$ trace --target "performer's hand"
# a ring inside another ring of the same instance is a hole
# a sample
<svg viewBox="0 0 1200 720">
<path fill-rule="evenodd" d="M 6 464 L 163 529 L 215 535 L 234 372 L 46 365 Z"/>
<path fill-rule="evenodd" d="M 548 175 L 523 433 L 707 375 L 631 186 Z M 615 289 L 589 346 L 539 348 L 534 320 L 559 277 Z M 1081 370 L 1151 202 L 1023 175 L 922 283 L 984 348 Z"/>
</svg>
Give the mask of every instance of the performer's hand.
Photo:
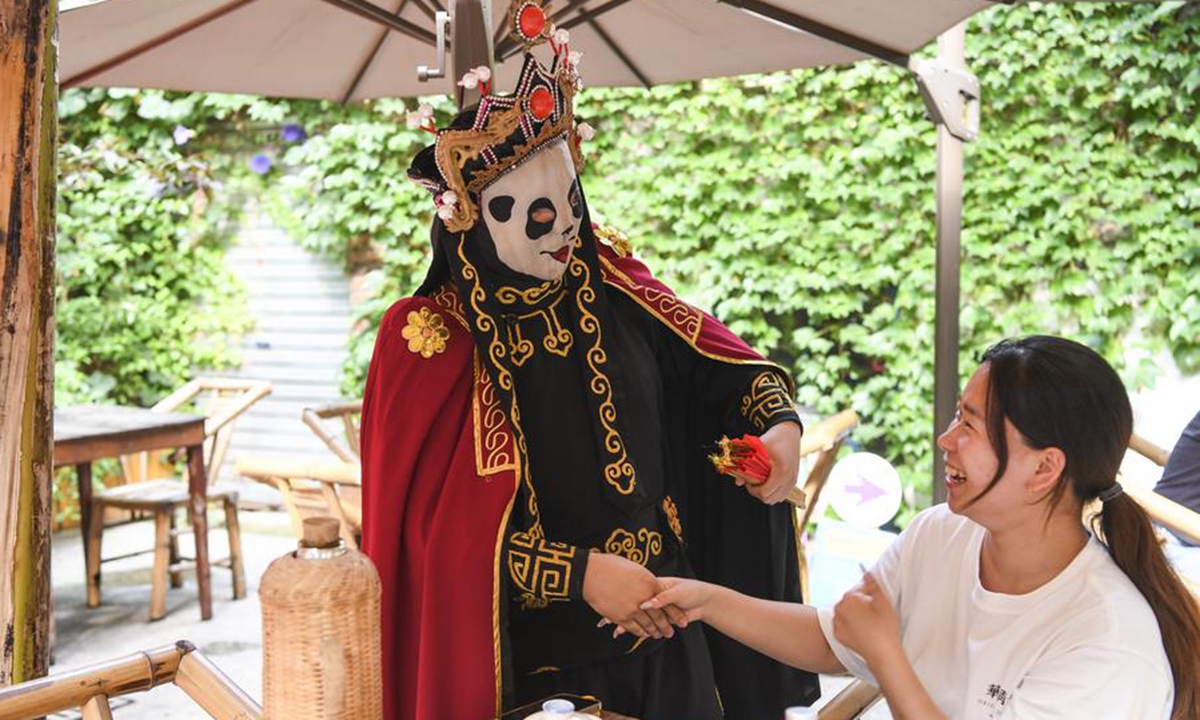
<svg viewBox="0 0 1200 720">
<path fill-rule="evenodd" d="M 648 569 L 619 555 L 594 552 L 589 554 L 583 589 L 584 600 L 602 617 L 618 625 L 614 637 L 623 630 L 639 637 L 669 638 L 674 635 L 674 629 L 662 609 L 655 608 L 644 610 L 639 606 L 647 599 L 655 595 L 661 589 L 658 580 Z"/>
<path fill-rule="evenodd" d="M 867 572 L 860 583 L 847 592 L 834 608 L 833 630 L 837 640 L 863 657 L 873 667 L 877 658 L 883 657 L 901 646 L 901 638 L 897 613 L 890 599 L 871 574 Z"/>
<path fill-rule="evenodd" d="M 799 456 L 802 431 L 797 423 L 788 421 L 780 423 L 770 428 L 760 437 L 769 454 L 772 462 L 771 474 L 765 482 L 759 485 L 747 484 L 747 491 L 767 504 L 772 505 L 786 500 L 789 492 L 795 487 L 799 471 Z"/>
<path fill-rule="evenodd" d="M 658 581 L 662 590 L 652 598 L 641 605 L 644 610 L 663 609 L 668 612 L 671 622 L 682 629 L 691 622 L 704 620 L 704 612 L 713 588 L 710 584 L 697 580 L 672 577 L 659 577 Z"/>
</svg>

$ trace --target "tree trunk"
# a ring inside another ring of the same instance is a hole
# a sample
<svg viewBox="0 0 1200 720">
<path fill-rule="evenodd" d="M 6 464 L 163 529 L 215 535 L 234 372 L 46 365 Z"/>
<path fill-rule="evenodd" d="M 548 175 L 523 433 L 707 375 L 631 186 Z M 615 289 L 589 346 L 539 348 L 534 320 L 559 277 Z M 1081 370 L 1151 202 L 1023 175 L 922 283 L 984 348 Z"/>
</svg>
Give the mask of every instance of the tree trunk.
<svg viewBox="0 0 1200 720">
<path fill-rule="evenodd" d="M 45 675 L 48 667 L 50 493 L 52 462 L 55 196 L 56 190 L 56 0 L 0 0 L 0 620 L 3 624 L 3 654 L 0 658 L 0 684 L 20 682 Z"/>
</svg>

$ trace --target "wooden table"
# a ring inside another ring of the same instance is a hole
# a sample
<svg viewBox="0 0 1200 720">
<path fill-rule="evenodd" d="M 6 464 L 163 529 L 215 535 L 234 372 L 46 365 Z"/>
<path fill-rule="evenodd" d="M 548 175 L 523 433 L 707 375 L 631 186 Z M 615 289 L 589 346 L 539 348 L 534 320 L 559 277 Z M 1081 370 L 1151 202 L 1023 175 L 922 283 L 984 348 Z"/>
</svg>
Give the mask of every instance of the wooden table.
<svg viewBox="0 0 1200 720">
<path fill-rule="evenodd" d="M 159 449 L 185 448 L 187 453 L 190 518 L 194 534 L 196 570 L 202 621 L 212 617 L 211 585 L 207 533 L 207 479 L 204 464 L 205 417 L 183 413 L 169 413 L 134 407 L 93 405 L 56 408 L 54 415 L 54 467 L 76 465 L 85 556 L 87 551 L 92 492 L 91 463 L 99 459 Z"/>
</svg>

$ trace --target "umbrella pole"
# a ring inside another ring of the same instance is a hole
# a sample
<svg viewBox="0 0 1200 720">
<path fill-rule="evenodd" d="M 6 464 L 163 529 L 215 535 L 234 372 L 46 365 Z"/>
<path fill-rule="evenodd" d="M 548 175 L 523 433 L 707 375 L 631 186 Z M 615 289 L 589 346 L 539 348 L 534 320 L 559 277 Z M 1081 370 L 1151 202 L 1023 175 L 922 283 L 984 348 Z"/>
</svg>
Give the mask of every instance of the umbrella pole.
<svg viewBox="0 0 1200 720">
<path fill-rule="evenodd" d="M 943 481 L 945 466 L 941 453 L 936 447 L 936 438 L 952 421 L 956 411 L 959 381 L 961 228 L 963 183 L 963 145 L 977 138 L 979 86 L 977 79 L 965 69 L 965 23 L 961 23 L 938 37 L 938 56 L 935 62 L 912 61 L 912 66 L 924 99 L 937 128 L 935 332 L 935 378 L 933 496 L 934 503 L 946 501 L 946 489 Z"/>
<path fill-rule="evenodd" d="M 491 17 L 491 0 L 455 0 L 451 27 L 452 33 L 451 50 L 451 78 L 456 82 L 469 69 L 480 66 L 486 66 L 493 70 L 493 58 Z M 478 102 L 480 95 L 478 87 L 469 89 L 456 85 L 456 99 L 460 110 Z"/>
</svg>

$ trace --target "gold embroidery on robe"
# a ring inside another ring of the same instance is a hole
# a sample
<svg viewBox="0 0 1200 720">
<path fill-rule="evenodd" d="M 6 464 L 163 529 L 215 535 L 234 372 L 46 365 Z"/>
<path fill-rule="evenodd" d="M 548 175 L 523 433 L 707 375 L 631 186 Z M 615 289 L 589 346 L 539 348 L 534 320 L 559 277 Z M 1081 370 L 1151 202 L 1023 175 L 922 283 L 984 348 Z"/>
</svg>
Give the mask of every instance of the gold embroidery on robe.
<svg viewBox="0 0 1200 720">
<path fill-rule="evenodd" d="M 623 258 L 632 256 L 632 245 L 626 234 L 614 227 L 603 225 L 599 225 L 593 229 L 596 236 L 603 244 L 608 246 L 619 256 Z"/>
<path fill-rule="evenodd" d="M 639 528 L 636 534 L 622 528 L 616 528 L 605 542 L 604 551 L 608 553 L 620 555 L 642 566 L 646 566 L 650 559 L 660 554 L 663 546 L 661 533 L 644 528 Z"/>
<path fill-rule="evenodd" d="M 499 302 L 506 305 L 510 305 L 522 302 L 528 305 L 534 305 L 553 293 L 562 289 L 563 285 L 561 277 L 557 280 L 547 282 L 525 290 L 520 290 L 507 286 L 502 286 L 497 289 L 496 297 Z"/>
<path fill-rule="evenodd" d="M 763 372 L 754 378 L 750 389 L 741 401 L 741 414 L 760 431 L 764 430 L 767 422 L 778 413 L 793 411 L 793 405 L 784 384 L 774 372 Z"/>
<path fill-rule="evenodd" d="M 523 337 L 520 328 L 519 322 L 514 321 L 507 323 L 507 340 L 512 360 L 515 366 L 520 367 L 531 357 L 534 351 L 534 347 L 533 343 Z"/>
<path fill-rule="evenodd" d="M 446 283 L 430 296 L 430 299 L 434 301 L 439 307 L 448 313 L 458 321 L 464 329 L 470 329 L 465 317 L 465 311 L 458 294 L 449 283 Z"/>
<path fill-rule="evenodd" d="M 623 495 L 630 495 L 636 487 L 635 470 L 627 455 L 623 440 L 615 426 L 617 411 L 612 398 L 612 382 L 601 368 L 607 363 L 607 355 L 602 345 L 602 331 L 598 318 L 588 309 L 588 305 L 596 301 L 596 290 L 590 286 L 590 271 L 587 264 L 577 256 L 573 254 L 568 270 L 574 276 L 581 278 L 575 299 L 580 312 L 578 329 L 594 337 L 584 356 L 592 375 L 588 385 L 589 391 L 600 398 L 599 419 L 605 431 L 604 448 L 612 459 L 604 464 L 603 475 L 605 481 Z"/>
<path fill-rule="evenodd" d="M 618 280 L 634 293 L 628 295 L 643 306 L 667 320 L 684 334 L 691 344 L 695 343 L 701 331 L 704 317 L 702 312 L 670 293 L 637 283 L 605 258 L 601 255 L 602 269 Z"/>
<path fill-rule="evenodd" d="M 478 475 L 486 478 L 498 473 L 517 469 L 513 452 L 515 445 L 505 422 L 505 416 L 490 376 L 482 367 L 477 350 L 474 354 L 474 374 L 473 413 L 475 458 Z"/>
<path fill-rule="evenodd" d="M 683 538 L 682 528 L 677 507 L 669 495 L 663 498 L 661 506 L 667 518 L 669 527 L 675 536 L 682 542 Z"/>
<path fill-rule="evenodd" d="M 563 543 L 551 542 L 524 532 L 512 533 L 509 541 L 508 562 L 510 575 L 514 584 L 521 593 L 523 609 L 543 608 L 551 601 L 568 599 L 572 570 L 571 563 L 576 553 L 576 548 Z"/>
<path fill-rule="evenodd" d="M 418 310 L 409 312 L 407 316 L 407 324 L 402 331 L 402 337 L 408 341 L 408 350 L 427 359 L 446 350 L 447 342 L 450 336 L 450 332 L 439 314 L 431 312 L 428 307 L 422 307 Z"/>
</svg>

